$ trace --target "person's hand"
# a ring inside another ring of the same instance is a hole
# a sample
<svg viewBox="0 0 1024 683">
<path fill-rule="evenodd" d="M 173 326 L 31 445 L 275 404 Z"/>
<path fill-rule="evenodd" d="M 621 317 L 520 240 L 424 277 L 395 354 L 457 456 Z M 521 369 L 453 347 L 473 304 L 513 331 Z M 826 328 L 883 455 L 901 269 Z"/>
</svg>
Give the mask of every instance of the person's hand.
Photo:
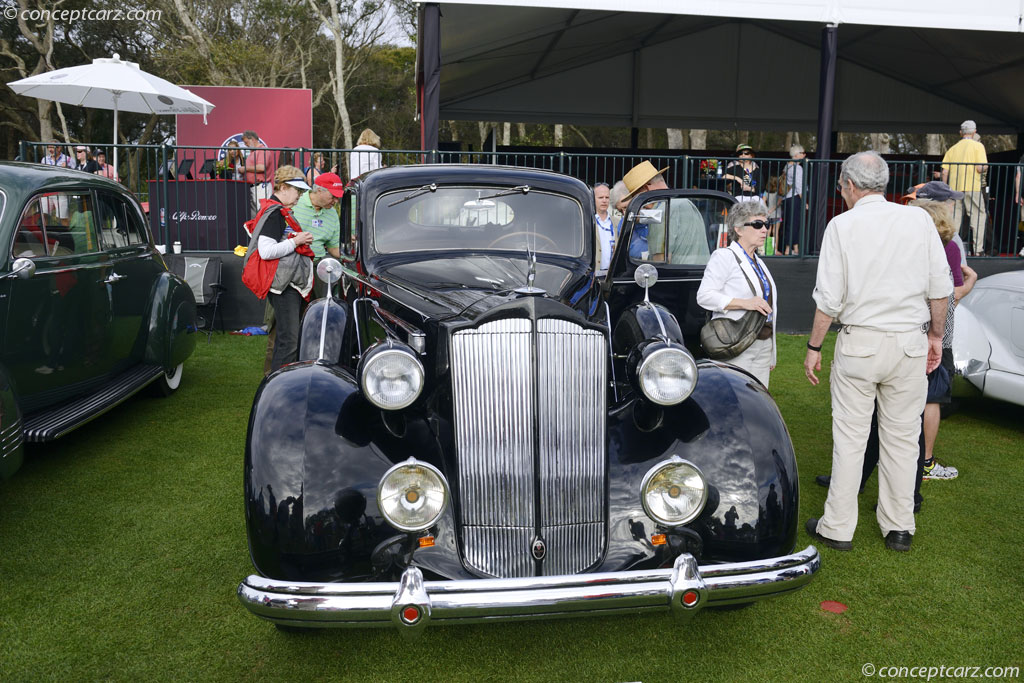
<svg viewBox="0 0 1024 683">
<path fill-rule="evenodd" d="M 331 173 L 336 174 L 338 173 L 338 167 L 337 165 L 333 165 L 330 170 Z"/>
<path fill-rule="evenodd" d="M 804 364 L 805 374 L 811 384 L 815 386 L 819 385 L 819 380 L 815 372 L 821 370 L 821 352 L 808 349 L 806 353 Z"/>
<path fill-rule="evenodd" d="M 754 297 L 746 299 L 740 300 L 741 307 L 746 310 L 758 311 L 766 315 L 771 314 L 772 308 L 765 299 L 758 297 Z"/>
<path fill-rule="evenodd" d="M 942 341 L 941 337 L 934 337 L 929 334 L 928 341 L 929 346 L 927 359 L 926 370 L 929 373 L 935 370 L 941 362 L 942 354 Z"/>
<path fill-rule="evenodd" d="M 311 232 L 303 231 L 295 233 L 292 238 L 295 242 L 297 246 L 306 245 L 310 244 L 313 240 L 313 235 Z"/>
</svg>

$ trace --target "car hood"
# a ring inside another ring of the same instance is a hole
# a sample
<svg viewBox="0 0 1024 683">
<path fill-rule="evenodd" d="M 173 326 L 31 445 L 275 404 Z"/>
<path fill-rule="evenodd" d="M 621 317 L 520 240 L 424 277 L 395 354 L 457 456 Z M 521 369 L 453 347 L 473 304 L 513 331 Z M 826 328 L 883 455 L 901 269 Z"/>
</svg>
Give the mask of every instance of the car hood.
<svg viewBox="0 0 1024 683">
<path fill-rule="evenodd" d="M 472 318 L 497 306 L 523 296 L 514 290 L 526 286 L 530 266 L 525 256 L 477 255 L 459 256 L 448 255 L 390 264 L 382 264 L 373 270 L 371 278 L 380 282 L 390 294 L 411 304 L 410 295 L 418 299 L 416 307 L 434 315 L 458 314 Z M 547 296 L 574 308 L 594 284 L 592 273 L 585 265 L 567 260 L 537 260 L 534 287 L 544 290 Z"/>
</svg>

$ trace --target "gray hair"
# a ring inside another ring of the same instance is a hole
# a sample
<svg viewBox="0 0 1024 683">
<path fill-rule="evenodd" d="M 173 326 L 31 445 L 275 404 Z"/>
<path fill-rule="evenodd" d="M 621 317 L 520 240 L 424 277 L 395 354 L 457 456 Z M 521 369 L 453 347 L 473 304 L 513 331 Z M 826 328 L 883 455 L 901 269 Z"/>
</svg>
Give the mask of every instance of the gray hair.
<svg viewBox="0 0 1024 683">
<path fill-rule="evenodd" d="M 889 181 L 889 171 L 885 161 L 876 151 L 867 151 L 854 154 L 848 157 L 842 162 L 839 181 L 849 180 L 859 190 L 874 192 L 884 192 Z"/>
<path fill-rule="evenodd" d="M 790 154 L 796 154 L 805 153 L 805 150 L 803 146 L 799 144 L 793 144 L 789 149 Z"/>
<path fill-rule="evenodd" d="M 727 215 L 726 221 L 729 241 L 738 241 L 739 237 L 737 230 L 756 216 L 768 216 L 768 210 L 765 204 L 761 200 L 741 202 L 732 206 Z"/>
<path fill-rule="evenodd" d="M 977 126 L 974 120 L 965 120 L 960 126 L 960 130 L 961 134 L 972 133 L 977 131 Z"/>
<path fill-rule="evenodd" d="M 610 206 L 613 208 L 629 193 L 623 181 L 619 179 L 610 190 Z"/>
<path fill-rule="evenodd" d="M 320 185 L 313 183 L 309 191 L 310 195 L 324 193 L 330 194 L 330 190 Z"/>
</svg>

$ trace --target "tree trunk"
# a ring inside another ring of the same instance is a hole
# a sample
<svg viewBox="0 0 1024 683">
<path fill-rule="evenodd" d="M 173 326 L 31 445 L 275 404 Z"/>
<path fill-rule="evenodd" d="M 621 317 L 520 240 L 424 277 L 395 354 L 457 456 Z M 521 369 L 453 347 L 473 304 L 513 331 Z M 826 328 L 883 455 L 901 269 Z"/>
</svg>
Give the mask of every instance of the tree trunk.
<svg viewBox="0 0 1024 683">
<path fill-rule="evenodd" d="M 926 134 L 926 154 L 932 156 L 938 156 L 943 154 L 943 139 L 941 134 Z"/>
<path fill-rule="evenodd" d="M 690 143 L 690 148 L 693 150 L 707 150 L 707 129 L 692 129 L 689 131 Z"/>
<path fill-rule="evenodd" d="M 686 131 L 684 129 L 674 128 L 667 128 L 666 130 L 668 143 L 666 144 L 670 150 L 680 150 L 688 148 Z"/>
<path fill-rule="evenodd" d="M 518 140 L 520 144 L 524 144 L 526 140 L 527 134 L 526 123 L 517 123 Z"/>
<path fill-rule="evenodd" d="M 655 148 L 654 135 L 654 130 L 651 128 L 647 128 L 645 134 L 645 145 L 648 150 Z"/>
<path fill-rule="evenodd" d="M 511 146 L 511 123 L 505 121 L 502 125 L 502 145 L 506 147 Z"/>
<path fill-rule="evenodd" d="M 563 124 L 554 124 L 554 147 L 563 147 Z"/>
<path fill-rule="evenodd" d="M 871 149 L 881 154 L 886 154 L 890 153 L 890 142 L 891 136 L 887 133 L 872 133 L 870 136 Z"/>
<path fill-rule="evenodd" d="M 54 103 L 48 100 L 36 99 L 37 109 L 40 126 L 40 142 L 48 142 L 54 139 L 51 112 Z"/>
</svg>

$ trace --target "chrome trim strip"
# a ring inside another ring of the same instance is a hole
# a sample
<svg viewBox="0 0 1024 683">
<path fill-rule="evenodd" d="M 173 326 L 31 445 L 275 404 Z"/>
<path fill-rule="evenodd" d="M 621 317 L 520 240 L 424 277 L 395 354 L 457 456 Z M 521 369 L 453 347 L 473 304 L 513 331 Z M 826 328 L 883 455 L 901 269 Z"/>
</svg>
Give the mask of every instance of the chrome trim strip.
<svg viewBox="0 0 1024 683">
<path fill-rule="evenodd" d="M 29 442 L 42 442 L 54 440 L 96 418 L 119 405 L 162 375 L 164 370 L 157 366 L 141 365 L 120 375 L 112 382 L 93 394 L 79 398 L 56 408 L 32 414 L 23 418 L 25 440 Z"/>
<path fill-rule="evenodd" d="M 813 545 L 795 554 L 749 562 L 698 566 L 693 556 L 685 553 L 676 558 L 673 568 L 540 577 L 443 581 L 423 581 L 419 568 L 407 568 L 400 582 L 354 583 L 321 583 L 280 581 L 252 575 L 239 584 L 237 594 L 241 603 L 255 615 L 282 624 L 309 627 L 373 627 L 394 625 L 415 635 L 428 623 L 454 623 L 592 616 L 649 611 L 669 611 L 681 618 L 690 618 L 703 607 L 753 601 L 786 594 L 807 585 L 820 567 L 820 555 Z M 424 618 L 409 626 L 394 616 L 397 608 L 411 605 L 418 607 Z M 682 599 L 687 593 L 698 600 L 689 606 Z"/>
</svg>

